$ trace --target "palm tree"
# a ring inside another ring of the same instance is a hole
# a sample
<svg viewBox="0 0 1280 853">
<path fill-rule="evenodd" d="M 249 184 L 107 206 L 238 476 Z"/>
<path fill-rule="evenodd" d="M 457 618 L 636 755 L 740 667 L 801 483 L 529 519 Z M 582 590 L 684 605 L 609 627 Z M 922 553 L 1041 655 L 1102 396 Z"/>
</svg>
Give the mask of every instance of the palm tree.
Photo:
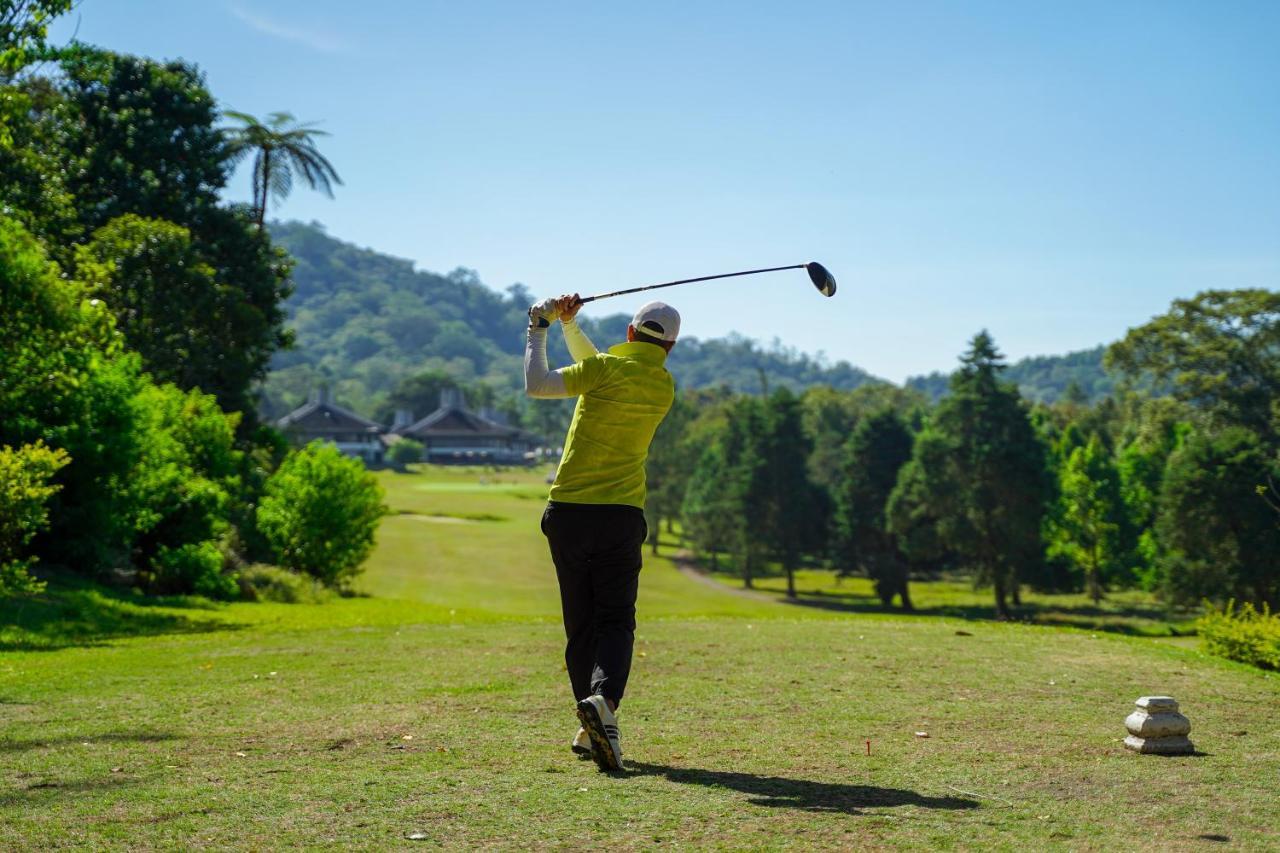
<svg viewBox="0 0 1280 853">
<path fill-rule="evenodd" d="M 224 115 L 242 123 L 242 127 L 222 128 L 228 162 L 235 164 L 253 152 L 253 212 L 259 228 L 263 225 L 269 196 L 282 202 L 291 192 L 295 168 L 310 188 L 320 190 L 332 198 L 332 183 L 342 183 L 332 164 L 315 148 L 314 137 L 330 135 L 311 124 L 299 124 L 289 112 L 276 112 L 269 115 L 265 123 L 248 114 L 227 110 Z"/>
</svg>

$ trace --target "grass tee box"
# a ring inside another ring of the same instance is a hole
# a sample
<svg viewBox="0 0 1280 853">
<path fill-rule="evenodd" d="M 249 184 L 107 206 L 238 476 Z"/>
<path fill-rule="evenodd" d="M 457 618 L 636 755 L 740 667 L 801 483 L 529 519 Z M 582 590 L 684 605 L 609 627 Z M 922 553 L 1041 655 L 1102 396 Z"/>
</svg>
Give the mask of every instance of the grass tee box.
<svg viewBox="0 0 1280 853">
<path fill-rule="evenodd" d="M 613 778 L 572 757 L 567 746 L 577 724 L 565 695 L 555 583 L 536 525 L 545 486 L 536 473 L 430 471 L 382 476 L 392 508 L 358 597 L 321 605 L 209 604 L 193 600 L 151 607 L 116 601 L 156 617 L 132 637 L 125 617 L 103 636 L 68 636 L 43 648 L 0 650 L 0 849 L 346 848 L 380 850 L 427 844 L 454 847 L 717 846 L 735 848 L 908 846 L 1027 849 L 1193 848 L 1217 839 L 1255 850 L 1279 846 L 1280 684 L 1273 676 L 1159 640 L 941 617 L 897 617 L 788 606 L 690 580 L 664 559 L 645 559 L 633 686 L 620 715 L 629 774 Z M 1194 725 L 1195 757 L 1163 758 L 1124 751 L 1125 720 L 1137 696 L 1174 695 Z"/>
</svg>

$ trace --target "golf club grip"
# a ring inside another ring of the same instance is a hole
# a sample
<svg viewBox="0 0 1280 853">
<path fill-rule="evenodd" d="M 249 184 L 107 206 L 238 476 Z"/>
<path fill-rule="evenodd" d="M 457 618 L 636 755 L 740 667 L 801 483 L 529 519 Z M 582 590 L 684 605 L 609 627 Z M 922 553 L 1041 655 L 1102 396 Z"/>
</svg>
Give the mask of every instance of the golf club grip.
<svg viewBox="0 0 1280 853">
<path fill-rule="evenodd" d="M 632 288 L 580 298 L 579 304 L 584 304 L 597 300 L 655 289 L 690 283 L 776 271 L 804 268 L 805 264 L 799 264 L 769 268 L 756 269 L 726 274 L 712 275 Z"/>
</svg>

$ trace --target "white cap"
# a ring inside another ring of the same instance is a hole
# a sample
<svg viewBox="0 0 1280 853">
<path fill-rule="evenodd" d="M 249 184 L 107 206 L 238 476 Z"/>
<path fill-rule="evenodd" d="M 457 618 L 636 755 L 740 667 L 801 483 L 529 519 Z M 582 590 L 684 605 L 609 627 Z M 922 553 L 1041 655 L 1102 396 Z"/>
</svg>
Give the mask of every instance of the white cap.
<svg viewBox="0 0 1280 853">
<path fill-rule="evenodd" d="M 653 301 L 641 307 L 633 317 L 631 324 L 636 330 L 664 341 L 672 342 L 676 340 L 679 332 L 680 324 L 680 316 L 676 310 L 663 302 Z"/>
</svg>

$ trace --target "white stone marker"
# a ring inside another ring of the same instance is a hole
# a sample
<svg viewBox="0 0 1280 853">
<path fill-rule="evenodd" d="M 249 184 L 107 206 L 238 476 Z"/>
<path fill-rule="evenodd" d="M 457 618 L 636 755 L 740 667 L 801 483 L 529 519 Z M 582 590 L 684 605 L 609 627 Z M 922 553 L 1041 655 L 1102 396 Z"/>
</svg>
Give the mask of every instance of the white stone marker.
<svg viewBox="0 0 1280 853">
<path fill-rule="evenodd" d="M 1196 749 L 1188 737 L 1191 727 L 1189 720 L 1178 711 L 1178 703 L 1170 696 L 1148 696 L 1139 698 L 1136 702 L 1137 709 L 1126 718 L 1125 724 L 1129 734 L 1124 743 L 1128 749 L 1145 754 L 1193 754 Z"/>
</svg>

